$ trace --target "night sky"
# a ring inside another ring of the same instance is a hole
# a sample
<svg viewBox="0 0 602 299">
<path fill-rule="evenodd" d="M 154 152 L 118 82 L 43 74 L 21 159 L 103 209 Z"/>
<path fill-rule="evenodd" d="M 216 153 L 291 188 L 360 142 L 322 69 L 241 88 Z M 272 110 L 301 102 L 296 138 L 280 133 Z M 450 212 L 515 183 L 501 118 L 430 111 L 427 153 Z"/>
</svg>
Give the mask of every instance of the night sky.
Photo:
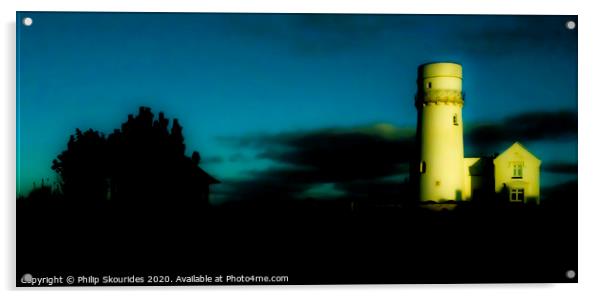
<svg viewBox="0 0 602 299">
<path fill-rule="evenodd" d="M 56 180 L 50 163 L 66 146 L 67 141 L 76 128 L 93 128 L 109 134 L 142 105 L 151 107 L 156 115 L 161 110 L 170 118 L 178 118 L 183 126 L 188 155 L 197 149 L 202 155 L 201 167 L 221 181 L 213 201 L 253 195 L 253 188 L 300 197 L 331 198 L 382 187 L 403 180 L 407 175 L 408 149 L 415 131 L 416 110 L 413 104 L 418 65 L 434 61 L 453 61 L 463 64 L 466 101 L 463 111 L 466 156 L 501 152 L 518 140 L 542 160 L 542 189 L 577 179 L 577 30 L 568 30 L 564 24 L 574 16 L 468 16 L 245 14 L 17 13 L 17 36 L 17 169 L 18 194 L 25 194 L 41 179 Z M 33 18 L 33 25 L 27 28 L 19 21 L 26 16 Z"/>
</svg>

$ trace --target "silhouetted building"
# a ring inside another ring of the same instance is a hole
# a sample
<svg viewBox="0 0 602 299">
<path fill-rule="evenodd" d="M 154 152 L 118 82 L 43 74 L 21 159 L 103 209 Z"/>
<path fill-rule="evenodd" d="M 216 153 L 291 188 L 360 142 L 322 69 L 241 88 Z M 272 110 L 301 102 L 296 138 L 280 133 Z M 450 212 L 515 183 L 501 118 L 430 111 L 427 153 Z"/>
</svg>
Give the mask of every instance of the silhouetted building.
<svg viewBox="0 0 602 299">
<path fill-rule="evenodd" d="M 192 177 L 193 183 L 192 181 L 191 188 L 192 188 L 190 192 L 197 195 L 193 197 L 200 199 L 203 202 L 209 202 L 210 186 L 216 184 L 220 183 L 220 181 L 216 179 L 199 167 L 195 166 L 192 172 Z"/>
</svg>

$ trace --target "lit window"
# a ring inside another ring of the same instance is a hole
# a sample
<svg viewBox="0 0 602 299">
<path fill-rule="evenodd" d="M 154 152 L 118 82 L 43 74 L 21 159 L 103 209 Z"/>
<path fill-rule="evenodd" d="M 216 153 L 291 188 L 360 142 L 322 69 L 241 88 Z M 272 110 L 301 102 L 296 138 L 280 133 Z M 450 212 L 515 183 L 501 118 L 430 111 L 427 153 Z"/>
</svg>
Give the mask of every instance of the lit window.
<svg viewBox="0 0 602 299">
<path fill-rule="evenodd" d="M 457 126 L 459 125 L 458 118 L 457 114 L 454 114 L 453 117 L 453 125 Z"/>
<path fill-rule="evenodd" d="M 522 188 L 518 188 L 514 189 L 511 189 L 510 196 L 510 201 L 513 202 L 524 202 L 525 195 L 524 193 L 524 189 Z"/>
<path fill-rule="evenodd" d="M 521 162 L 513 162 L 512 165 L 513 169 L 513 173 L 512 178 L 515 179 L 522 179 L 523 177 L 523 168 L 524 164 Z"/>
<path fill-rule="evenodd" d="M 425 173 L 426 171 L 426 162 L 424 161 L 423 160 L 420 164 L 420 173 Z"/>
</svg>

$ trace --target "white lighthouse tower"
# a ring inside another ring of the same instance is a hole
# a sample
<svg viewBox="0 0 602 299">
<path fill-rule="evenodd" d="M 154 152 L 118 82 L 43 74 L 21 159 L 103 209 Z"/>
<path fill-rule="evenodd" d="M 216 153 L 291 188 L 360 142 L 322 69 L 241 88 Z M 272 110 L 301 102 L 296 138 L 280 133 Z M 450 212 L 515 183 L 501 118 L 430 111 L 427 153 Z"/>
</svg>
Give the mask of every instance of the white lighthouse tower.
<svg viewBox="0 0 602 299">
<path fill-rule="evenodd" d="M 418 114 L 417 137 L 419 147 L 418 163 L 416 167 L 419 190 L 418 194 L 421 204 L 429 203 L 439 205 L 461 201 L 464 197 L 464 156 L 462 110 L 464 99 L 462 89 L 462 65 L 454 63 L 444 62 L 442 63 L 431 63 L 420 66 L 417 79 L 418 90 L 416 95 L 415 102 Z"/>
</svg>

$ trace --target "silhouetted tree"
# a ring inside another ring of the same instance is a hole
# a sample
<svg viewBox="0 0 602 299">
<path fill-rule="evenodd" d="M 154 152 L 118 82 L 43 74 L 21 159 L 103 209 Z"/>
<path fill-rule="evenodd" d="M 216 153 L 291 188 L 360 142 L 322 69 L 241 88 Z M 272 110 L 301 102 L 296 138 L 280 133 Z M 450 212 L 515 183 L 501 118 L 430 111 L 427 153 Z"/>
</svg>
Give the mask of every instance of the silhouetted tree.
<svg viewBox="0 0 602 299">
<path fill-rule="evenodd" d="M 54 191 L 52 187 L 46 180 L 42 179 L 39 185 L 34 183 L 32 189 L 26 198 L 33 201 L 52 201 L 56 200 L 59 195 L 55 189 Z"/>
<path fill-rule="evenodd" d="M 65 199 L 70 200 L 86 200 L 97 201 L 106 199 L 107 195 L 107 176 L 108 172 L 106 150 L 106 140 L 103 134 L 91 129 L 83 132 L 77 128 L 75 134 L 70 136 L 66 150 L 59 154 L 57 158 L 53 160 L 52 169 L 60 175 L 59 187 Z"/>
<path fill-rule="evenodd" d="M 60 175 L 60 187 L 66 199 L 75 200 L 90 200 L 99 201 L 108 199 L 121 202 L 139 203 L 143 202 L 147 203 L 154 202 L 175 204 L 184 202 L 208 204 L 209 185 L 218 182 L 199 168 L 200 154 L 195 151 L 191 157 L 186 156 L 182 125 L 175 119 L 171 128 L 169 128 L 169 121 L 162 112 L 156 120 L 149 107 L 140 107 L 138 115 L 128 115 L 127 121 L 107 137 L 91 129 L 83 133 L 78 129 L 70 138 L 66 149 L 53 162 L 52 168 Z"/>
</svg>

